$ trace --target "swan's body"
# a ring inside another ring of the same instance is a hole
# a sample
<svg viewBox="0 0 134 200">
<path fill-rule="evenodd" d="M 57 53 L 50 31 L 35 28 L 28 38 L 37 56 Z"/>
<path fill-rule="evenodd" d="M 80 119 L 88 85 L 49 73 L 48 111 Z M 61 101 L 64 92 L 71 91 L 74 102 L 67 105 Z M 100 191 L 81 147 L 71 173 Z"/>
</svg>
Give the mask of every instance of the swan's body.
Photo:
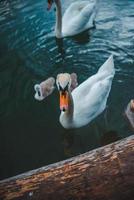
<svg viewBox="0 0 134 200">
<path fill-rule="evenodd" d="M 93 25 L 93 24 L 96 13 L 96 0 L 89 0 L 79 1 L 72 3 L 71 4 L 67 9 L 64 14 L 62 18 L 61 0 L 54 0 L 54 1 L 56 5 L 56 20 L 55 33 L 57 38 L 59 38 L 76 35 L 94 26 Z"/>
<path fill-rule="evenodd" d="M 63 127 L 67 129 L 74 128 L 78 128 L 86 125 L 90 122 L 101 113 L 103 112 L 106 106 L 108 96 L 111 89 L 112 82 L 115 72 L 113 58 L 113 56 L 110 56 L 108 60 L 101 66 L 97 73 L 89 78 L 73 90 L 72 93 L 68 90 L 69 96 L 69 102 L 68 109 L 61 112 L 60 118 L 60 122 Z M 58 79 L 60 80 L 60 76 Z"/>
</svg>

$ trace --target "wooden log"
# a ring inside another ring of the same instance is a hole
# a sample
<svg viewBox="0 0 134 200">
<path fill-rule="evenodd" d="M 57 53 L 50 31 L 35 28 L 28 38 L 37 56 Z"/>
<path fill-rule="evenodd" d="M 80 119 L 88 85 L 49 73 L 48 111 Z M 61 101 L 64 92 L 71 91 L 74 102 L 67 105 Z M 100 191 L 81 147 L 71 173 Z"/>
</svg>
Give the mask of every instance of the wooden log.
<svg viewBox="0 0 134 200">
<path fill-rule="evenodd" d="M 134 198 L 134 135 L 127 138 L 97 149 L 61 162 L 54 164 L 35 170 L 29 172 L 18 176 L 0 181 L 0 200 L 133 200 Z"/>
</svg>

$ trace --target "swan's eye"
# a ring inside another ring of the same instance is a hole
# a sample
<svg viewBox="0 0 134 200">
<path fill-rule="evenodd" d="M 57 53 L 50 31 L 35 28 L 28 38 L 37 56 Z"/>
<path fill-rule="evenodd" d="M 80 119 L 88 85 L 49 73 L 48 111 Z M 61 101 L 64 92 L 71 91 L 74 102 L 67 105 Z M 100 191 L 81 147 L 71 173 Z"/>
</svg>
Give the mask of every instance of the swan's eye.
<svg viewBox="0 0 134 200">
<path fill-rule="evenodd" d="M 61 90 L 61 87 L 59 82 L 57 82 L 58 91 L 59 90 Z"/>
<path fill-rule="evenodd" d="M 63 89 L 60 85 L 59 83 L 59 90 L 62 91 Z"/>
</svg>

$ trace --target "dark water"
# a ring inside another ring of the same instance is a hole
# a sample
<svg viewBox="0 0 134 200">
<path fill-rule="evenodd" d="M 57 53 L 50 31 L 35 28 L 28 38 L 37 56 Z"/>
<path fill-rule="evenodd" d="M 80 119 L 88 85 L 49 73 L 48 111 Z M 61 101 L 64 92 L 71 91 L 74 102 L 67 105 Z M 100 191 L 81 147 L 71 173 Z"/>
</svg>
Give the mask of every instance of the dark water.
<svg viewBox="0 0 134 200">
<path fill-rule="evenodd" d="M 98 5 L 99 9 L 96 18 L 96 27 L 76 37 L 71 38 L 67 38 L 62 41 L 56 41 L 53 31 L 55 22 L 55 13 L 53 9 L 50 13 L 46 11 L 46 0 L 1 0 L 0 3 L 0 179 L 8 177 L 64 159 L 87 151 L 108 143 L 114 140 L 133 134 L 123 116 L 124 109 L 131 98 L 134 98 L 134 0 L 100 0 Z M 112 52 L 115 59 L 116 74 L 108 101 L 108 106 L 105 112 L 87 126 L 82 128 L 71 131 L 67 131 L 62 128 L 58 121 L 59 115 L 58 93 L 56 91 L 44 101 L 38 103 L 34 98 L 34 92 L 33 88 L 34 84 L 42 81 L 51 76 L 55 76 L 60 72 L 76 72 L 80 83 L 93 74 L 96 73 L 97 69 L 101 66 Z M 64 0 L 64 9 L 71 1 Z"/>
</svg>

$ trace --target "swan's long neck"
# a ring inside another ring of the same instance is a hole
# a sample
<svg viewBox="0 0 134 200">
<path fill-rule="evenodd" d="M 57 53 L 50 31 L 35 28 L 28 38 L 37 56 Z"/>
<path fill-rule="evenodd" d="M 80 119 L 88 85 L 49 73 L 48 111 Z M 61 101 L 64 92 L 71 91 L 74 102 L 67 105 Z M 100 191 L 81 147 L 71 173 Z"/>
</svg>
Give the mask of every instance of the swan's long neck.
<svg viewBox="0 0 134 200">
<path fill-rule="evenodd" d="M 56 22 L 55 29 L 56 37 L 58 38 L 62 38 L 62 13 L 61 4 L 60 0 L 55 0 L 56 10 Z"/>
</svg>

